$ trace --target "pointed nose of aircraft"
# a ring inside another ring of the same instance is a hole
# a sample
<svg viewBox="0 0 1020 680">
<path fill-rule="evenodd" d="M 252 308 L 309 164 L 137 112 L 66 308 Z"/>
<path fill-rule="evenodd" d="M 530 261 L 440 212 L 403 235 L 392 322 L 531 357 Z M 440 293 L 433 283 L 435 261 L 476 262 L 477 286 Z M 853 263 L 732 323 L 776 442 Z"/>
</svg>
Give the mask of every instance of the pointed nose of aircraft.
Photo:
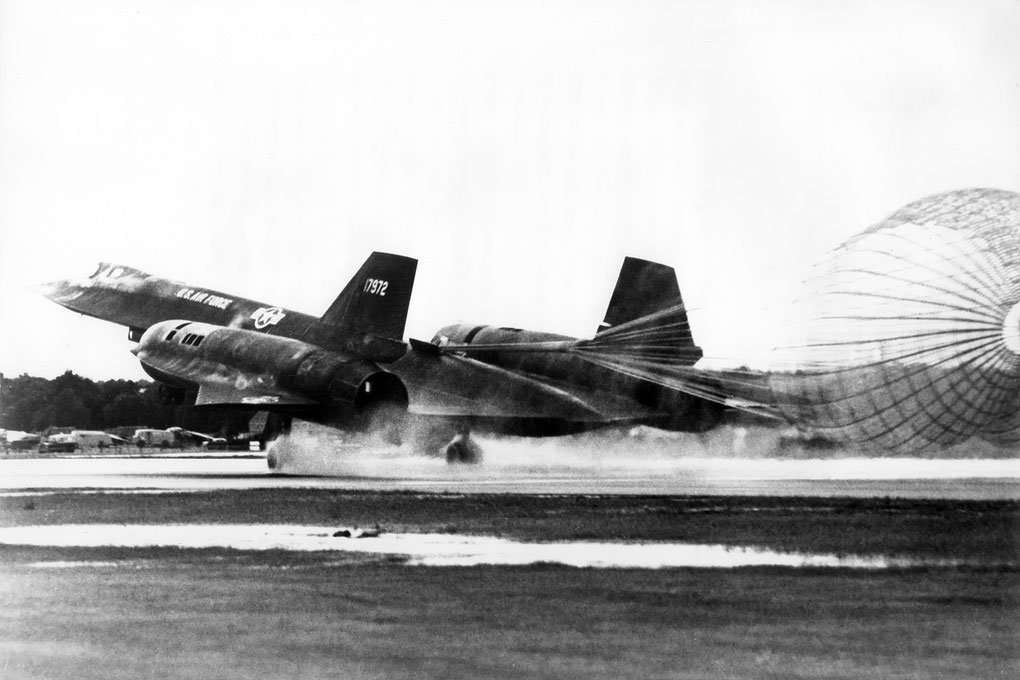
<svg viewBox="0 0 1020 680">
<path fill-rule="evenodd" d="M 30 286 L 31 290 L 57 303 L 73 299 L 81 295 L 80 286 L 68 278 L 60 280 L 37 284 Z"/>
</svg>

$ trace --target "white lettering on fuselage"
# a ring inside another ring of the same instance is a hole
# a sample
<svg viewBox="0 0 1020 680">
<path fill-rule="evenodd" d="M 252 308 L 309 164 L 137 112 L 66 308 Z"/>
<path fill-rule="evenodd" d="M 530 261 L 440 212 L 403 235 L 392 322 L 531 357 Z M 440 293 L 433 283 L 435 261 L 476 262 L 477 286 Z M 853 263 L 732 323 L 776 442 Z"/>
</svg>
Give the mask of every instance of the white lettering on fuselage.
<svg viewBox="0 0 1020 680">
<path fill-rule="evenodd" d="M 213 307 L 225 310 L 234 300 L 206 292 L 187 288 L 183 288 L 177 292 L 176 297 L 184 299 L 188 301 Z"/>
</svg>

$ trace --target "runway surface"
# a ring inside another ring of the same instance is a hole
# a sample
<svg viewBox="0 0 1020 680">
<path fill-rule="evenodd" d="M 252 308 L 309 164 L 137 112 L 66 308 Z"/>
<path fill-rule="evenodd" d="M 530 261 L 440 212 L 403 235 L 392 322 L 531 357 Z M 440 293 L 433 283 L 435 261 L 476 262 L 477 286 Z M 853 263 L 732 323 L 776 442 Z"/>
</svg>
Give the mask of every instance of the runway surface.
<svg viewBox="0 0 1020 680">
<path fill-rule="evenodd" d="M 674 495 L 725 495 L 979 499 L 1020 499 L 1020 460 L 974 460 L 868 459 L 855 458 L 786 460 L 733 458 L 642 458 L 613 462 L 600 459 L 553 459 L 491 458 L 478 467 L 452 467 L 440 460 L 409 456 L 396 452 L 361 451 L 338 456 L 330 463 L 305 464 L 298 474 L 273 474 L 264 457 L 202 457 L 185 454 L 173 457 L 97 457 L 29 459 L 0 459 L 0 496 L 66 490 L 97 492 L 110 491 L 152 493 L 226 489 L 297 488 L 468 493 Z"/>
<path fill-rule="evenodd" d="M 194 455 L 0 459 L 0 645 L 0 667 L 15 677 L 392 677 L 567 678 L 670 677 L 1008 677 L 1017 664 L 1017 501 L 1020 497 L 1020 461 L 984 459 L 753 458 L 617 448 L 489 443 L 481 466 L 455 467 L 401 450 L 332 444 L 289 453 L 279 462 L 290 475 L 271 474 L 265 456 L 223 457 Z"/>
</svg>

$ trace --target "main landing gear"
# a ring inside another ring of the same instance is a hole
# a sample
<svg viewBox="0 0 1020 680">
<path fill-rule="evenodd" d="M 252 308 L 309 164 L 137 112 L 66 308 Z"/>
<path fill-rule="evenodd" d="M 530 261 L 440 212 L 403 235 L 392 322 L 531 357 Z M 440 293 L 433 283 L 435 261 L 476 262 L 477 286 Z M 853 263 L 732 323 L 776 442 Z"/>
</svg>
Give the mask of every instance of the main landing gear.
<svg viewBox="0 0 1020 680">
<path fill-rule="evenodd" d="M 417 453 L 433 457 L 444 456 L 448 464 L 478 464 L 482 462 L 483 454 L 481 447 L 470 435 L 470 428 L 467 423 L 447 418 L 418 418 L 409 427 L 412 449 Z"/>
<path fill-rule="evenodd" d="M 445 447 L 444 451 L 446 458 L 447 464 L 477 464 L 481 462 L 482 458 L 482 448 L 470 437 L 470 433 L 467 429 L 463 427 Z"/>
</svg>

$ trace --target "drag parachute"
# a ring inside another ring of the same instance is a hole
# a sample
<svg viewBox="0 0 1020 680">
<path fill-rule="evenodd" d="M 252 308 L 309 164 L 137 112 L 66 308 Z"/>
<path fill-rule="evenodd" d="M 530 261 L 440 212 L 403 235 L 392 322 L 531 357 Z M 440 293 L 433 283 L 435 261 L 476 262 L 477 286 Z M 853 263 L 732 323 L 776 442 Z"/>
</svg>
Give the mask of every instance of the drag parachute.
<svg viewBox="0 0 1020 680">
<path fill-rule="evenodd" d="M 1020 441 L 1020 194 L 990 188 L 947 192 L 911 203 L 838 247 L 816 267 L 807 284 L 807 296 L 797 302 L 789 339 L 775 351 L 768 380 L 775 406 L 790 422 L 833 440 L 896 453 L 914 453 L 926 448 L 956 444 L 975 435 L 1001 445 Z"/>
</svg>

